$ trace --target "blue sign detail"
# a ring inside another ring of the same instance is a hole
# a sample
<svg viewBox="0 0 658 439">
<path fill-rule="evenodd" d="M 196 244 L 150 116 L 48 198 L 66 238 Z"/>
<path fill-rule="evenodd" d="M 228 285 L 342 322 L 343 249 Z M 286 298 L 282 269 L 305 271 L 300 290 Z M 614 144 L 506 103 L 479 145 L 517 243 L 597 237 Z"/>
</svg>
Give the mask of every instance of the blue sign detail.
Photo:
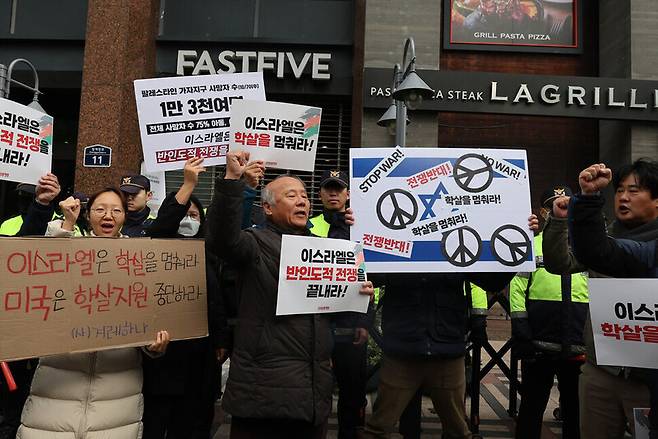
<svg viewBox="0 0 658 439">
<path fill-rule="evenodd" d="M 112 152 L 111 148 L 106 146 L 100 145 L 92 145 L 84 148 L 83 166 L 88 167 L 111 167 L 111 158 Z"/>
<path fill-rule="evenodd" d="M 520 159 L 504 159 L 504 160 L 521 169 L 525 170 L 525 164 L 524 160 Z"/>
<path fill-rule="evenodd" d="M 425 210 L 421 216 L 420 221 L 422 221 L 428 218 L 435 218 L 436 216 L 433 210 L 433 206 L 437 200 L 441 199 L 441 194 L 449 194 L 443 183 L 439 183 L 434 193 L 430 194 L 418 195 L 419 198 L 422 203 Z"/>
<path fill-rule="evenodd" d="M 364 256 L 366 261 L 371 262 L 428 262 L 445 262 L 447 261 L 441 249 L 441 241 L 414 241 L 411 258 L 364 249 Z M 478 261 L 486 261 L 497 262 L 497 260 L 491 251 L 490 241 L 482 241 L 482 251 Z M 527 261 L 532 261 L 532 252 L 524 259 Z"/>
<path fill-rule="evenodd" d="M 418 157 L 406 157 L 386 176 L 391 177 L 409 177 L 446 162 L 450 162 L 454 166 L 456 158 L 419 157 Z M 369 172 L 373 170 L 384 158 L 354 158 L 352 161 L 352 178 L 362 178 L 367 176 Z M 503 159 L 506 161 L 525 170 L 525 168 L 523 160 L 509 159 Z M 494 171 L 494 178 L 509 178 L 507 177 Z"/>
</svg>

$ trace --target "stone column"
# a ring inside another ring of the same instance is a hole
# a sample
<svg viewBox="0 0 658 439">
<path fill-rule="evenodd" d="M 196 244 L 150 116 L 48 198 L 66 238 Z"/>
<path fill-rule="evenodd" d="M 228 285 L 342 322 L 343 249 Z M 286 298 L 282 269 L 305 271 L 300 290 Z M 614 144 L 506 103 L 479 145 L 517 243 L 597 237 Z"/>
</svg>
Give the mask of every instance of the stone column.
<svg viewBox="0 0 658 439">
<path fill-rule="evenodd" d="M 81 98 L 81 102 L 76 160 L 75 189 L 90 194 L 108 185 L 118 186 L 121 175 L 132 172 L 138 172 L 142 157 L 141 146 L 133 88 L 133 80 L 154 77 L 156 64 L 156 44 L 159 4 L 159 0 L 89 0 Z M 110 168 L 83 168 L 83 147 L 94 144 L 102 144 L 112 148 L 112 163 Z"/>
<path fill-rule="evenodd" d="M 382 67 L 391 69 L 391 85 L 394 63 L 402 63 L 405 38 L 410 36 L 414 38 L 417 58 L 416 63 L 417 69 L 439 70 L 439 55 L 441 43 L 441 1 L 431 0 L 409 0 L 400 3 L 387 0 L 367 0 L 366 9 L 364 67 Z M 436 112 L 416 111 L 408 111 L 408 116 L 411 121 L 407 128 L 406 146 L 436 146 L 438 141 L 438 116 Z M 387 133 L 386 129 L 375 124 L 386 109 L 364 109 L 362 131 L 362 147 L 379 147 L 394 146 L 395 138 Z"/>
<path fill-rule="evenodd" d="M 599 6 L 599 74 L 603 77 L 615 77 L 648 80 L 658 80 L 658 14 L 655 9 L 655 2 L 651 0 L 635 0 L 627 2 L 621 2 L 614 0 L 601 0 Z M 599 136 L 599 156 L 602 161 L 614 168 L 642 157 L 658 159 L 658 124 L 645 122 L 609 121 L 601 121 Z"/>
<path fill-rule="evenodd" d="M 658 13 L 655 0 L 634 0 L 630 2 L 631 40 L 631 79 L 650 80 L 658 80 Z M 647 157 L 658 161 L 658 127 L 657 123 L 635 122 L 631 124 L 631 161 L 643 157 Z"/>
</svg>

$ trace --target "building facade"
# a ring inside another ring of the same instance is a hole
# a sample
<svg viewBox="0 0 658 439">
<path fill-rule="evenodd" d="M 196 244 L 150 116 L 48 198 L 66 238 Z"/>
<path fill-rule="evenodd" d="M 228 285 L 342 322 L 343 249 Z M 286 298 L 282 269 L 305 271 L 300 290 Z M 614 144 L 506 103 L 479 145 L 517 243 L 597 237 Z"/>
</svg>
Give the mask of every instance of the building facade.
<svg viewBox="0 0 658 439">
<path fill-rule="evenodd" d="M 410 0 L 398 3 L 382 0 L 201 0 L 189 1 L 157 0 L 83 1 L 5 0 L 0 6 L 0 63 L 7 64 L 14 58 L 27 58 L 39 71 L 42 107 L 55 118 L 53 168 L 68 193 L 78 189 L 89 193 L 108 184 L 117 184 L 121 175 L 139 171 L 141 148 L 132 83 L 134 79 L 183 75 L 194 75 L 263 70 L 268 100 L 323 107 L 316 172 L 302 175 L 316 198 L 317 180 L 324 168 L 347 168 L 350 147 L 394 146 L 395 138 L 376 123 L 388 103 L 394 63 L 401 63 L 405 39 L 410 36 L 415 39 L 417 69 L 430 85 L 438 90 L 451 71 L 458 86 L 473 87 L 476 72 L 506 75 L 521 84 L 547 77 L 542 86 L 557 81 L 577 81 L 587 77 L 593 81 L 586 97 L 607 78 L 617 78 L 615 99 L 628 102 L 621 117 L 593 113 L 595 105 L 589 100 L 574 111 L 553 112 L 537 103 L 505 110 L 489 101 L 472 107 L 427 102 L 415 111 L 408 111 L 407 146 L 440 147 L 491 147 L 522 148 L 528 151 L 533 201 L 546 185 L 559 181 L 575 185 L 578 171 L 596 160 L 615 166 L 640 157 L 658 158 L 658 109 L 649 104 L 645 112 L 630 108 L 629 94 L 634 79 L 649 87 L 658 74 L 658 20 L 650 0 L 577 2 L 578 48 L 572 52 L 456 49 L 445 43 L 451 4 L 450 0 Z M 111 169 L 82 167 L 82 148 L 101 143 L 114 149 Z M 12 214 L 13 183 L 1 182 L 0 187 L 0 218 Z M 203 201 L 209 201 L 217 170 L 208 170 L 197 190 Z M 526 0 L 519 2 L 548 12 L 566 1 Z M 167 172 L 167 188 L 172 191 L 181 181 L 181 172 Z M 10 98 L 27 104 L 32 96 L 13 86 Z M 17 80 L 32 81 L 26 71 L 17 71 Z"/>
</svg>

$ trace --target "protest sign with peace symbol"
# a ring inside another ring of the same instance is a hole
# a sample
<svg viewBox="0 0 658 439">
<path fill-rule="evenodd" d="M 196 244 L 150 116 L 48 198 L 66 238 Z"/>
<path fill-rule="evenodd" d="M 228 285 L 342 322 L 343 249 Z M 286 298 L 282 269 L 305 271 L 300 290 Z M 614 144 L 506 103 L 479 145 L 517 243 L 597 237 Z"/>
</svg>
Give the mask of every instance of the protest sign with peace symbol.
<svg viewBox="0 0 658 439">
<path fill-rule="evenodd" d="M 534 271 L 535 265 L 530 232 L 527 228 L 527 219 L 530 212 L 530 199 L 526 152 L 518 149 L 428 148 L 358 148 L 350 150 L 351 206 L 354 212 L 355 224 L 350 228 L 351 238 L 362 243 L 369 272 L 465 272 Z"/>
</svg>

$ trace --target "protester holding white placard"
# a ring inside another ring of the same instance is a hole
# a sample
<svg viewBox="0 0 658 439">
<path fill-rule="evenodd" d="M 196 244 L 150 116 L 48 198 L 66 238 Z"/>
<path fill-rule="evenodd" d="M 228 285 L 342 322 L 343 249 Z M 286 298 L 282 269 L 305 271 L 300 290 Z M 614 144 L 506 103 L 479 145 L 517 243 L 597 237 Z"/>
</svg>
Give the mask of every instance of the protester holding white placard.
<svg viewBox="0 0 658 439">
<path fill-rule="evenodd" d="M 327 427 L 327 418 L 331 409 L 332 376 L 330 367 L 331 345 L 329 316 L 325 314 L 313 314 L 276 316 L 276 308 L 282 234 L 305 235 L 310 205 L 304 184 L 296 177 L 286 174 L 268 184 L 262 191 L 262 203 L 267 219 L 263 227 L 240 230 L 243 183 L 239 180 L 247 165 L 249 154 L 242 152 L 228 152 L 226 177 L 216 182 L 215 195 L 209 211 L 210 228 L 208 242 L 211 250 L 234 263 L 239 271 L 239 290 L 240 302 L 230 371 L 223 402 L 225 410 L 232 415 L 232 434 L 248 437 L 290 437 L 323 438 Z M 371 282 L 365 282 L 360 293 L 372 296 L 373 291 Z"/>
<path fill-rule="evenodd" d="M 354 437 L 358 428 L 363 427 L 365 420 L 367 369 L 367 350 L 368 330 L 371 326 L 374 315 L 374 306 L 372 301 L 367 313 L 344 312 L 336 314 L 334 320 L 334 348 L 332 357 L 335 375 L 339 390 L 337 413 L 339 431 L 338 436 L 342 438 Z M 323 212 L 310 219 L 310 232 L 316 236 L 349 240 L 349 227 L 345 220 L 349 195 L 349 178 L 346 173 L 338 170 L 325 170 L 320 181 L 320 196 L 323 206 Z"/>
<path fill-rule="evenodd" d="M 628 239 L 616 239 L 607 235 L 602 212 L 604 200 L 600 193 L 612 180 L 612 171 L 602 163 L 592 165 L 581 172 L 579 178 L 581 194 L 571 198 L 569 214 L 574 252 L 579 261 L 591 269 L 603 274 L 616 277 L 657 278 L 658 274 L 658 259 L 656 255 L 658 240 L 644 241 L 635 241 Z M 658 163 L 653 162 L 642 167 L 644 172 L 629 173 L 626 179 L 630 177 L 631 187 L 619 187 L 623 183 L 616 179 L 617 194 L 621 194 L 621 217 L 657 215 L 658 207 Z M 649 416 L 650 424 L 650 435 L 652 439 L 658 438 L 658 369 L 652 369 L 647 372 L 647 383 L 649 388 L 651 412 Z M 637 210 L 639 203 L 633 203 L 633 199 L 646 199 L 646 210 Z"/>
<path fill-rule="evenodd" d="M 467 424 L 463 396 L 465 392 L 465 367 L 466 337 L 470 320 L 481 321 L 477 315 L 468 316 L 467 283 L 473 283 L 488 291 L 501 291 L 512 278 L 515 273 L 493 273 L 461 272 L 457 273 L 414 273 L 370 274 L 371 279 L 379 286 L 385 285 L 385 294 L 382 318 L 382 331 L 385 339 L 382 348 L 384 353 L 377 398 L 372 416 L 368 419 L 363 437 L 369 439 L 388 437 L 407 405 L 421 388 L 428 389 L 434 406 L 441 420 L 443 432 L 446 437 L 467 438 L 471 435 Z M 530 231 L 538 227 L 537 219 L 533 215 L 527 219 Z"/>
<path fill-rule="evenodd" d="M 587 347 L 586 360 L 579 382 L 580 419 L 582 437 L 623 437 L 626 425 L 633 427 L 633 407 L 645 407 L 649 405 L 649 394 L 645 380 L 646 371 L 632 368 L 598 364 L 593 335 L 591 320 L 588 315 L 584 333 L 584 339 Z M 645 160 L 637 160 L 636 162 L 622 166 L 615 174 L 613 185 L 615 190 L 614 201 L 615 220 L 608 228 L 609 236 L 639 241 L 650 241 L 658 238 L 658 212 L 656 208 L 658 193 L 658 163 Z M 552 213 L 544 230 L 543 252 L 545 265 L 548 271 L 558 274 L 578 273 L 590 268 L 571 253 L 568 243 L 567 216 L 568 196 L 555 200 Z M 590 269 L 590 277 L 600 276 Z"/>
</svg>

